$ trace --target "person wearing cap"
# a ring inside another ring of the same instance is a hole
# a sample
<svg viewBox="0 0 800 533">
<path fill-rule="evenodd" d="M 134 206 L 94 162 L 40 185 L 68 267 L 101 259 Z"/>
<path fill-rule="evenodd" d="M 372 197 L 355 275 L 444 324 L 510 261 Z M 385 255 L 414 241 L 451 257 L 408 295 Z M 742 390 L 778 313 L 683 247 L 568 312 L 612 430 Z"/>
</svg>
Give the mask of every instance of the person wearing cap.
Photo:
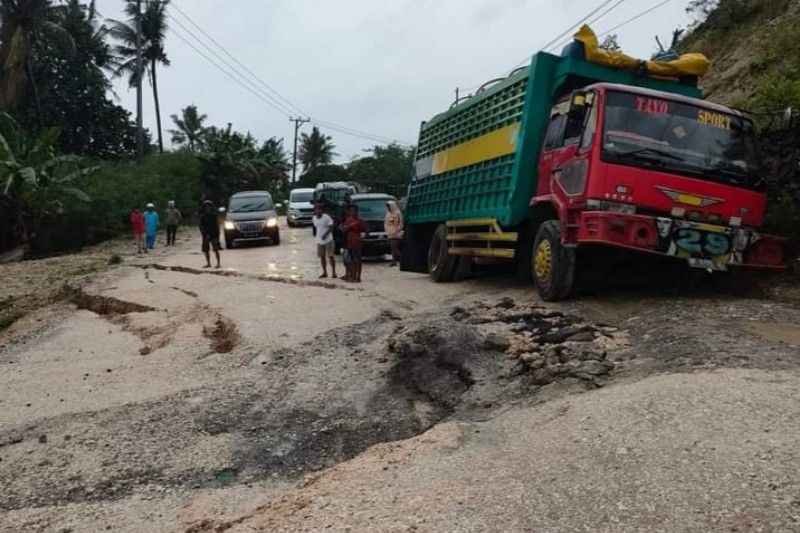
<svg viewBox="0 0 800 533">
<path fill-rule="evenodd" d="M 155 244 L 156 236 L 159 225 L 159 216 L 155 209 L 154 203 L 148 203 L 146 206 L 146 210 L 144 214 L 146 230 L 146 246 L 148 250 L 152 250 Z"/>
<path fill-rule="evenodd" d="M 179 225 L 182 219 L 182 215 L 175 205 L 175 201 L 170 200 L 168 203 L 166 214 L 167 245 L 175 246 L 175 239 L 178 225 Z"/>
</svg>

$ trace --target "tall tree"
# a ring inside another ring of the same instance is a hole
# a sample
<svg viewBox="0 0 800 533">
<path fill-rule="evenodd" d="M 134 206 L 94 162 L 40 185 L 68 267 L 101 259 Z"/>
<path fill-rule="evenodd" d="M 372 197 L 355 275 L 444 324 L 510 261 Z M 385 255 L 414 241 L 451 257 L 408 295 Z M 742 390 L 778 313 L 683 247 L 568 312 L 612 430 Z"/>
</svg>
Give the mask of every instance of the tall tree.
<svg viewBox="0 0 800 533">
<path fill-rule="evenodd" d="M 318 127 L 314 126 L 311 134 L 302 133 L 300 142 L 299 155 L 305 173 L 314 171 L 317 167 L 330 164 L 336 154 L 334 151 L 335 147 L 331 142 L 332 138 L 321 133 Z"/>
<path fill-rule="evenodd" d="M 20 97 L 22 88 L 26 81 L 34 99 L 39 126 L 44 127 L 44 118 L 41 108 L 37 85 L 33 70 L 32 58 L 35 50 L 47 41 L 57 43 L 66 50 L 71 50 L 74 45 L 68 32 L 61 26 L 63 6 L 54 6 L 50 0 L 3 0 L 0 4 L 0 109 L 8 109 L 15 105 Z"/>
<path fill-rule="evenodd" d="M 195 151 L 196 146 L 206 129 L 203 124 L 208 115 L 204 114 L 200 115 L 196 105 L 189 105 L 181 110 L 181 116 L 172 113 L 171 118 L 177 129 L 169 130 L 172 136 L 172 142 L 179 145 L 186 144 L 191 151 Z"/>
<path fill-rule="evenodd" d="M 107 158 L 129 157 L 135 148 L 135 125 L 131 122 L 129 112 L 111 100 L 107 93 L 111 86 L 104 71 L 113 67 L 110 45 L 106 42 L 107 29 L 99 23 L 94 3 L 77 0 L 66 0 L 59 12 L 58 22 L 69 34 L 75 47 L 71 50 L 65 49 L 56 41 L 43 40 L 34 52 L 32 58 L 33 70 L 40 97 L 38 106 L 29 91 L 23 91 L 14 110 L 15 119 L 28 131 L 38 129 L 37 109 L 41 109 L 46 124 L 61 127 L 58 145 L 61 152 Z"/>
<path fill-rule="evenodd" d="M 70 196 L 86 201 L 90 200 L 84 192 L 74 187 L 74 183 L 80 176 L 93 172 L 96 168 L 82 168 L 80 160 L 74 156 L 56 155 L 55 144 L 60 130 L 56 127 L 42 129 L 36 137 L 28 137 L 10 115 L 0 112 L 0 229 L 0 249 L 13 245 L 29 242 L 36 235 L 44 219 L 61 211 L 63 198 Z"/>
<path fill-rule="evenodd" d="M 137 86 L 137 56 L 136 39 L 137 17 L 141 17 L 142 41 L 142 57 L 146 65 L 145 70 L 148 75 L 153 91 L 159 149 L 163 153 L 163 141 L 158 90 L 158 82 L 157 73 L 159 65 L 169 66 L 170 62 L 166 54 L 164 46 L 168 29 L 167 18 L 167 7 L 170 0 L 144 0 L 144 9 L 141 14 L 137 13 L 137 4 L 135 0 L 127 0 L 126 11 L 129 21 L 110 20 L 111 28 L 110 33 L 120 42 L 115 48 L 119 64 L 115 72 L 117 76 L 128 75 L 130 87 Z"/>
</svg>

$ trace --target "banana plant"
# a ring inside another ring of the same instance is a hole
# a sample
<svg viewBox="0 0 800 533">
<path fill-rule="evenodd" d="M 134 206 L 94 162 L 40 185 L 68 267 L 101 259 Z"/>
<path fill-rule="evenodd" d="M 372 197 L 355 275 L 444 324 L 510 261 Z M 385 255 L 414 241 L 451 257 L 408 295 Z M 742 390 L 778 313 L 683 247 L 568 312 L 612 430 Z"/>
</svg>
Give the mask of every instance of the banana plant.
<svg viewBox="0 0 800 533">
<path fill-rule="evenodd" d="M 79 178 L 95 171 L 98 167 L 82 167 L 80 158 L 69 155 L 56 155 L 55 145 L 60 133 L 57 127 L 43 129 L 33 138 L 24 135 L 18 123 L 8 114 L 0 112 L 0 200 L 3 205 L 3 218 L 7 217 L 14 228 L 15 240 L 25 243 L 35 236 L 41 224 L 46 218 L 63 212 L 64 206 L 63 200 L 69 197 L 86 202 L 90 201 L 89 197 L 73 185 Z"/>
</svg>

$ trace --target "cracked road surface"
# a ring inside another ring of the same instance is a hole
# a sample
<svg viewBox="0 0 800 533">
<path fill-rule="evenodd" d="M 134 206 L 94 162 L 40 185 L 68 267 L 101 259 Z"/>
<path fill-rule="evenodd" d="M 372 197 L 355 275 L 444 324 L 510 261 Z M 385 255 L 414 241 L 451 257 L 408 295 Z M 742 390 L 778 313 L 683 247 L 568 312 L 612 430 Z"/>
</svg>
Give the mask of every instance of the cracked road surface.
<svg viewBox="0 0 800 533">
<path fill-rule="evenodd" d="M 68 299 L 33 313 L 0 335 L 0 531 L 338 531 L 629 530 L 744 531 L 800 529 L 800 383 L 798 379 L 800 310 L 768 300 L 737 298 L 729 294 L 666 296 L 657 290 L 582 297 L 560 305 L 544 305 L 530 289 L 497 275 L 455 284 L 434 284 L 424 276 L 398 272 L 380 261 L 366 265 L 362 286 L 320 279 L 310 229 L 284 229 L 283 245 L 223 251 L 223 271 L 205 270 L 196 237 L 183 235 L 178 247 L 144 257 L 126 256 L 123 266 L 67 293 Z"/>
</svg>

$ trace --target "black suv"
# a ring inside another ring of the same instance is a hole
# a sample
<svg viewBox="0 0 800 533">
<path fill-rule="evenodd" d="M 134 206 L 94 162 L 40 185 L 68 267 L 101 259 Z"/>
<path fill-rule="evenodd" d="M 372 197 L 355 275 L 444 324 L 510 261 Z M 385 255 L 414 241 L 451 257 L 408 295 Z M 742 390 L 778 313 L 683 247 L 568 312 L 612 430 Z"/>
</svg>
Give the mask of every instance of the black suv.
<svg viewBox="0 0 800 533">
<path fill-rule="evenodd" d="M 266 191 L 245 191 L 233 195 L 229 198 L 227 209 L 221 208 L 224 213 L 224 220 L 223 225 L 226 244 L 229 249 L 234 248 L 238 242 L 255 241 L 268 241 L 275 245 L 280 244 L 277 209 L 282 206 L 274 204 L 270 193 Z"/>
<path fill-rule="evenodd" d="M 360 193 L 349 196 L 350 204 L 355 204 L 358 208 L 359 216 L 364 220 L 367 230 L 364 236 L 362 252 L 363 256 L 380 256 L 390 253 L 389 242 L 385 230 L 384 223 L 387 206 L 387 202 L 397 200 L 394 196 L 382 193 Z"/>
</svg>

